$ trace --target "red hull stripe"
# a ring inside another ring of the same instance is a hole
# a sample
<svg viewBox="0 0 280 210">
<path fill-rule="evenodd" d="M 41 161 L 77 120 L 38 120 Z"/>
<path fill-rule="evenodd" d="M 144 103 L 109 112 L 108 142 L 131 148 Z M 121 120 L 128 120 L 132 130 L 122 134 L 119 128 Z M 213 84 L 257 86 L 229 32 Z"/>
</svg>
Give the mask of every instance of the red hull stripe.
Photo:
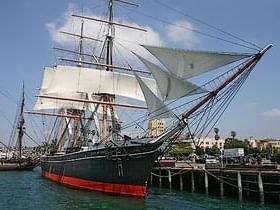
<svg viewBox="0 0 280 210">
<path fill-rule="evenodd" d="M 111 183 L 98 182 L 94 181 L 77 178 L 66 176 L 64 176 L 44 171 L 43 170 L 42 175 L 43 176 L 53 181 L 58 182 L 63 184 L 80 188 L 104 192 L 113 193 L 117 194 L 128 195 L 144 197 L 146 194 L 147 189 L 146 186 L 136 185 L 119 184 Z"/>
</svg>

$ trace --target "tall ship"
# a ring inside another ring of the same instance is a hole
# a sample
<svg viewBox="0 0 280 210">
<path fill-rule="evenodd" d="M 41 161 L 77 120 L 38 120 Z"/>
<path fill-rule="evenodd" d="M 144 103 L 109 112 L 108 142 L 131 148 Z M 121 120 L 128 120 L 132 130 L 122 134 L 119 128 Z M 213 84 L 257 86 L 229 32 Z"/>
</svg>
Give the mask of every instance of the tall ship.
<svg viewBox="0 0 280 210">
<path fill-rule="evenodd" d="M 12 131 L 11 137 L 9 141 L 9 146 L 4 143 L 0 141 L 0 145 L 3 146 L 4 150 L 0 153 L 1 154 L 0 161 L 0 171 L 13 171 L 32 170 L 38 165 L 39 161 L 39 159 L 37 159 L 32 156 L 25 156 L 23 153 L 23 137 L 26 133 L 24 123 L 25 123 L 24 116 L 24 103 L 25 99 L 24 94 L 24 87 L 23 90 L 21 101 L 19 107 L 19 113 L 16 117 L 15 121 L 15 125 Z"/>
<path fill-rule="evenodd" d="M 125 62 L 121 65 L 115 57 L 114 51 L 115 31 L 120 27 L 132 30 L 144 30 L 137 27 L 123 24 L 114 20 L 113 9 L 115 3 L 133 5 L 133 3 L 117 0 L 109 0 L 107 20 L 94 17 L 73 14 L 73 18 L 81 19 L 81 29 L 79 34 L 67 32 L 62 33 L 79 39 L 78 50 L 56 48 L 56 50 L 71 53 L 72 57 L 61 57 L 59 64 L 45 68 L 42 83 L 34 109 L 31 113 L 47 116 L 53 120 L 53 126 L 50 132 L 47 153 L 41 160 L 42 176 L 53 181 L 72 187 L 109 193 L 143 197 L 147 194 L 147 183 L 153 164 L 169 150 L 172 143 L 184 132 L 194 141 L 214 126 L 220 118 L 254 67 L 272 45 L 268 45 L 262 49 L 258 48 L 254 53 L 245 53 L 197 51 L 148 45 L 141 46 L 152 59 L 145 58 L 140 54 L 129 49 L 136 60 L 140 61 L 146 70 L 136 68 L 131 64 Z M 100 37 L 89 37 L 84 35 L 84 21 L 92 21 L 101 23 L 107 28 Z M 201 84 L 195 84 L 188 79 L 203 74 L 219 68 L 223 70 L 221 74 Z M 84 40 L 90 40 L 98 46 L 102 45 L 98 55 L 94 52 L 90 54 L 84 52 Z"/>
</svg>

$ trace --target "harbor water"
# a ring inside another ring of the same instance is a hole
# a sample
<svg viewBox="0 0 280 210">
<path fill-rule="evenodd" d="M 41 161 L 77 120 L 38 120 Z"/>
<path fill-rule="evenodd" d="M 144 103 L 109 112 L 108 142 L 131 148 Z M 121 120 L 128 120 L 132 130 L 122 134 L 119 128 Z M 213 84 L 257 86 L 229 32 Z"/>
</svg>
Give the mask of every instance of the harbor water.
<svg viewBox="0 0 280 210">
<path fill-rule="evenodd" d="M 235 199 L 224 198 L 222 199 L 216 196 L 207 196 L 203 194 L 183 192 L 161 188 L 150 188 L 146 199 L 110 195 L 102 193 L 72 189 L 57 184 L 41 177 L 40 168 L 36 168 L 32 171 L 24 171 L 20 172 L 10 171 L 0 172 L 0 210 L 12 209 L 19 210 L 52 210 L 75 209 L 140 209 L 193 209 L 197 210 L 204 209 L 265 209 L 279 209 L 279 205 L 267 204 L 262 204 L 255 202 L 244 201 L 240 202 Z"/>
</svg>

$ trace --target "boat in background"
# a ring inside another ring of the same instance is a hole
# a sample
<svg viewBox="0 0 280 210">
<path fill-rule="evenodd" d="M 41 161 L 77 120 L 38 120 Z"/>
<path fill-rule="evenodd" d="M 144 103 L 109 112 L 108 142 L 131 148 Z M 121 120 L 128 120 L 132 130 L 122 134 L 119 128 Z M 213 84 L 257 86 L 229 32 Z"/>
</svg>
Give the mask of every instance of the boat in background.
<svg viewBox="0 0 280 210">
<path fill-rule="evenodd" d="M 16 146 L 12 147 L 10 147 L 6 145 L 2 142 L 0 142 L 4 147 L 4 151 L 2 153 L 1 151 L 0 162 L 0 171 L 15 171 L 28 170 L 32 170 L 38 165 L 39 161 L 39 159 L 35 159 L 31 157 L 27 157 L 23 156 L 22 147 L 22 142 L 25 131 L 24 122 L 25 124 L 23 112 L 24 112 L 24 91 L 23 89 L 22 99 L 21 99 L 19 116 L 16 117 L 17 133 L 17 137 Z"/>
<path fill-rule="evenodd" d="M 83 50 L 83 40 L 90 38 L 83 35 L 83 22 L 82 20 L 81 34 L 63 33 L 71 36 L 78 37 L 80 41 L 78 51 L 58 49 L 75 55 L 79 58 L 59 58 L 66 63 L 45 68 L 43 80 L 35 107 L 30 113 L 53 117 L 55 117 L 53 128 L 50 133 L 48 152 L 41 160 L 42 176 L 59 183 L 73 187 L 110 193 L 144 197 L 147 193 L 147 182 L 154 162 L 168 151 L 172 143 L 186 130 L 189 134 L 189 138 L 195 139 L 209 127 L 216 123 L 251 71 L 271 45 L 264 48 L 253 54 L 243 53 L 230 53 L 186 50 L 144 45 L 145 49 L 151 53 L 164 68 L 133 52 L 149 71 L 141 71 L 129 66 L 122 66 L 113 64 L 113 47 L 115 26 L 139 30 L 138 28 L 114 22 L 113 17 L 113 6 L 115 2 L 126 3 L 126 1 L 109 0 L 109 16 L 107 20 L 75 15 L 74 17 L 103 23 L 108 27 L 105 36 L 99 56 L 86 54 Z M 236 62 L 238 63 L 221 75 L 200 86 L 192 83 L 187 79 Z M 121 120 L 117 113 L 117 109 L 129 109 L 133 112 L 128 116 L 133 119 L 128 124 L 127 119 Z M 146 106 L 119 102 L 120 97 L 145 102 Z M 137 128 L 145 130 L 140 135 L 132 136 L 124 129 Z M 143 110 L 149 113 L 141 117 L 137 117 L 135 110 Z M 92 37 L 91 40 L 98 41 Z M 192 98 L 188 102 L 187 98 Z"/>
<path fill-rule="evenodd" d="M 0 171 L 19 171 L 32 170 L 38 165 L 39 161 L 40 160 L 35 160 L 31 158 L 20 158 L 22 159 L 17 158 L 13 158 L 11 159 L 0 159 Z"/>
</svg>

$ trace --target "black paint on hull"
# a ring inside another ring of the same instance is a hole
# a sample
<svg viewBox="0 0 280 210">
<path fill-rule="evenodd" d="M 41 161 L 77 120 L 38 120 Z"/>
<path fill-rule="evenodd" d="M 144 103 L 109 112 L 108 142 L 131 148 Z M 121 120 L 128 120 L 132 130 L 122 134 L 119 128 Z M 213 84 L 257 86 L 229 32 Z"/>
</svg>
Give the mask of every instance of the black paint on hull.
<svg viewBox="0 0 280 210">
<path fill-rule="evenodd" d="M 141 186 L 146 187 L 151 169 L 155 161 L 161 153 L 159 149 L 162 143 L 155 144 L 147 144 L 132 146 L 134 145 L 119 147 L 114 146 L 108 147 L 101 147 L 88 151 L 78 152 L 57 156 L 51 156 L 43 158 L 41 162 L 41 166 L 43 174 L 53 174 L 56 176 L 60 176 L 62 180 L 65 177 L 69 177 L 101 183 L 106 183 L 128 186 Z M 63 183 L 61 180 L 57 180 L 56 181 Z"/>
</svg>

